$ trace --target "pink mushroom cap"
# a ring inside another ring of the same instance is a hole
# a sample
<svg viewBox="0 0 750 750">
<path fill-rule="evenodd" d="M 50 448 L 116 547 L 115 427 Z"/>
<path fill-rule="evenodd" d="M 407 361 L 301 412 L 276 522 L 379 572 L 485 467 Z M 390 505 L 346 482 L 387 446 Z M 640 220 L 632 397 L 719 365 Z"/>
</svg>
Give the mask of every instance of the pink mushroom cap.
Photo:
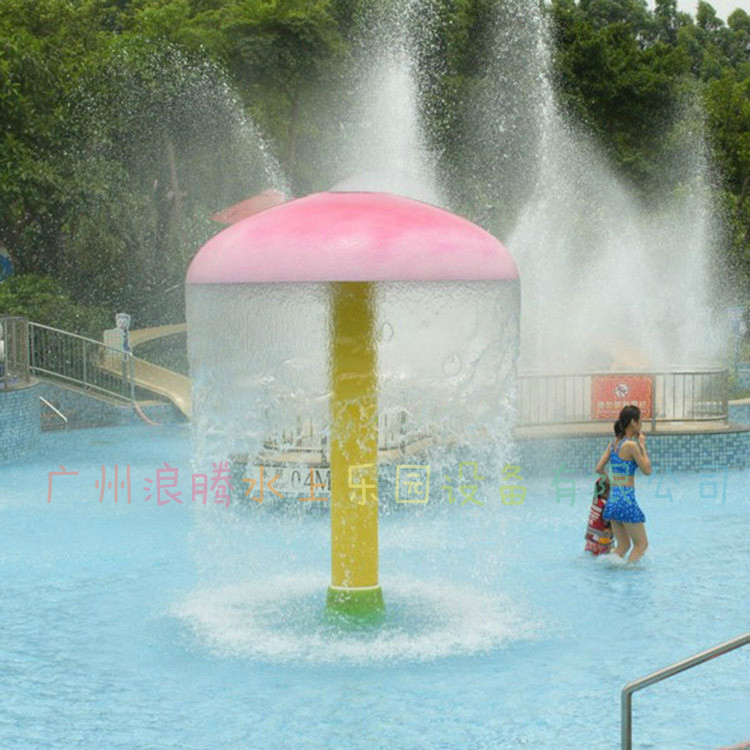
<svg viewBox="0 0 750 750">
<path fill-rule="evenodd" d="M 386 193 L 366 193 L 329 192 L 314 194 L 269 208 L 233 224 L 210 239 L 193 258 L 187 273 L 187 284 L 228 284 L 248 282 L 401 281 L 414 280 L 431 281 L 518 280 L 518 270 L 513 258 L 501 242 L 472 222 L 429 204 Z"/>
</svg>

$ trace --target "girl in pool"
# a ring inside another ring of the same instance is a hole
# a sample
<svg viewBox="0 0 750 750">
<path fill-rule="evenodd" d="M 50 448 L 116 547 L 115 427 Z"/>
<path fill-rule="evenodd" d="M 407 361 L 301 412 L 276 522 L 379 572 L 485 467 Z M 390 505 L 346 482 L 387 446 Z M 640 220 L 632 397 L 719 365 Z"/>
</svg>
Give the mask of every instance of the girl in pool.
<svg viewBox="0 0 750 750">
<path fill-rule="evenodd" d="M 648 542 L 645 527 L 645 516 L 638 505 L 635 497 L 634 478 L 636 467 L 640 468 L 644 474 L 649 475 L 652 471 L 651 462 L 646 450 L 645 436 L 641 431 L 641 416 L 638 406 L 629 405 L 624 407 L 614 425 L 615 439 L 609 444 L 596 465 L 596 473 L 607 475 L 604 469 L 607 463 L 611 462 L 612 476 L 610 495 L 602 516 L 605 521 L 610 521 L 617 544 L 614 552 L 623 559 L 632 545 L 632 550 L 627 562 L 635 562 L 642 557 L 648 546 Z"/>
</svg>

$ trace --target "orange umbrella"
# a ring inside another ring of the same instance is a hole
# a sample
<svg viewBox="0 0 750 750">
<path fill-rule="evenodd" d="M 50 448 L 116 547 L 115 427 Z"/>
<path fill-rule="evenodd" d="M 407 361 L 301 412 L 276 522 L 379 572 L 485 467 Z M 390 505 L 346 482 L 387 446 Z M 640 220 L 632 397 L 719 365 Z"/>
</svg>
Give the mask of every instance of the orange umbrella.
<svg viewBox="0 0 750 750">
<path fill-rule="evenodd" d="M 286 201 L 286 196 L 282 193 L 274 189 L 268 189 L 258 194 L 225 208 L 214 214 L 210 218 L 215 221 L 226 224 L 233 224 L 247 217 L 269 208 L 280 204 Z"/>
</svg>

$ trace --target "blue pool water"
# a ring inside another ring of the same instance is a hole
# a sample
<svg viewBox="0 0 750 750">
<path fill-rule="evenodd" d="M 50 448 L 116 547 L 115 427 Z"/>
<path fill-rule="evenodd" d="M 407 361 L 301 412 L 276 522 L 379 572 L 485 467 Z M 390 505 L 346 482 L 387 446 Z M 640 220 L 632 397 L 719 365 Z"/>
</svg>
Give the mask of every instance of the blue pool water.
<svg viewBox="0 0 750 750">
<path fill-rule="evenodd" d="M 381 520 L 381 578 L 389 614 L 381 627 L 352 633 L 323 618 L 322 608 L 328 577 L 328 520 L 325 514 L 279 514 L 256 504 L 248 509 L 191 503 L 189 429 L 135 427 L 45 434 L 39 452 L 25 463 L 0 469 L 0 748 L 194 748 L 343 749 L 522 748 L 569 750 L 619 747 L 619 695 L 624 683 L 748 630 L 750 603 L 750 472 L 729 472 L 722 502 L 724 475 L 684 474 L 648 484 L 639 476 L 639 500 L 647 516 L 651 547 L 642 566 L 622 568 L 582 553 L 591 477 L 576 477 L 576 501 L 557 502 L 550 478 L 529 480 L 523 505 L 430 505 L 388 515 Z M 750 739 L 750 649 L 741 649 L 635 695 L 634 738 L 638 748 L 713 748 Z M 148 481 L 165 461 L 179 469 L 183 504 L 146 502 Z M 114 504 L 109 487 L 101 503 L 95 481 L 112 476 L 130 465 L 132 502 Z M 62 466 L 78 475 L 53 478 L 52 499 L 48 504 L 48 474 Z"/>
</svg>

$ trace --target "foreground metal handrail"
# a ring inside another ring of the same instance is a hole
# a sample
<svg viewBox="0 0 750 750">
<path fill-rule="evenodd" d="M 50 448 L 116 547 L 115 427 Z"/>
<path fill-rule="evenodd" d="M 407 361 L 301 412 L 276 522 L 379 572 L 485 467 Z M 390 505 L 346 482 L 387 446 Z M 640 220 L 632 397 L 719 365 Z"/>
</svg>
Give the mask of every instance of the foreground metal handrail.
<svg viewBox="0 0 750 750">
<path fill-rule="evenodd" d="M 700 653 L 627 684 L 622 690 L 621 697 L 621 750 L 632 750 L 632 693 L 700 664 L 750 643 L 750 632 L 743 635 L 713 647 Z"/>
</svg>

